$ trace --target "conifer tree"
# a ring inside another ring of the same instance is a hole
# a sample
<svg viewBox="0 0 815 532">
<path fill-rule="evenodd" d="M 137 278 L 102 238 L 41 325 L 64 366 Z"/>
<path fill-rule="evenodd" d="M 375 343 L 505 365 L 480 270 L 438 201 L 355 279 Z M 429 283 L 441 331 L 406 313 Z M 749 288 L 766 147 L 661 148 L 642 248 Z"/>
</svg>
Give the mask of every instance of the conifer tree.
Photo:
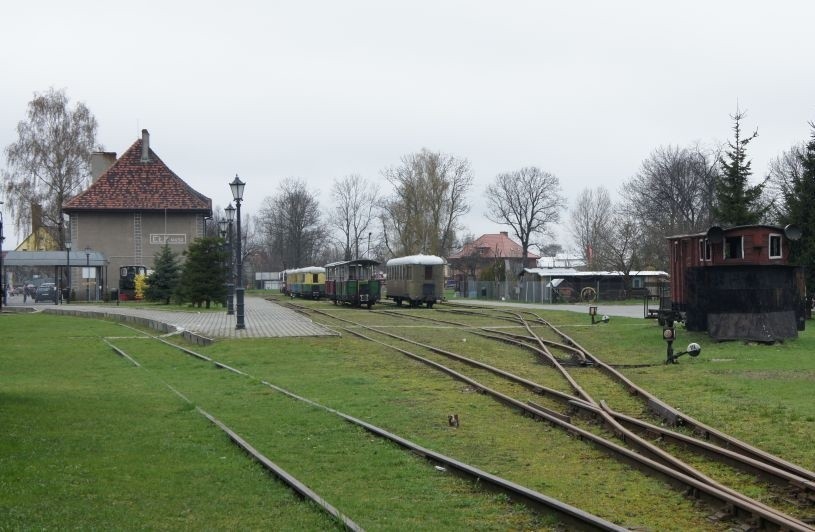
<svg viewBox="0 0 815 532">
<path fill-rule="evenodd" d="M 792 178 L 791 187 L 785 192 L 783 200 L 786 204 L 786 215 L 783 221 L 788 224 L 794 224 L 801 228 L 802 234 L 800 241 L 791 243 L 791 259 L 794 264 L 805 266 L 806 284 L 811 292 L 815 285 L 815 123 L 811 123 L 812 132 L 810 140 L 803 151 L 798 155 L 801 164 L 802 172 Z M 810 294 L 809 298 L 810 306 L 812 297 Z"/>
<path fill-rule="evenodd" d="M 148 301 L 162 301 L 166 304 L 169 304 L 174 291 L 178 284 L 180 269 L 177 257 L 171 250 L 168 244 L 165 244 L 160 251 L 156 253 L 154 260 L 154 270 L 147 280 L 147 287 L 145 292 L 145 296 Z"/>
<path fill-rule="evenodd" d="M 183 302 L 189 302 L 199 307 L 204 302 L 209 309 L 212 301 L 223 301 L 226 294 L 226 271 L 225 266 L 227 258 L 222 239 L 213 237 L 205 237 L 194 240 L 184 254 L 186 258 L 182 270 L 181 279 L 175 292 L 177 299 Z"/>
<path fill-rule="evenodd" d="M 714 209 L 714 219 L 720 224 L 733 226 L 755 224 L 761 222 L 767 210 L 767 206 L 762 204 L 761 198 L 764 185 L 766 181 L 754 186 L 749 186 L 749 178 L 752 173 L 751 168 L 751 161 L 747 159 L 746 148 L 750 141 L 758 136 L 757 129 L 752 135 L 742 138 L 740 122 L 744 118 L 744 113 L 737 110 L 736 114 L 732 117 L 734 121 L 734 141 L 728 141 L 729 149 L 725 151 L 725 156 L 720 161 L 722 172 L 716 183 L 716 203 Z"/>
</svg>

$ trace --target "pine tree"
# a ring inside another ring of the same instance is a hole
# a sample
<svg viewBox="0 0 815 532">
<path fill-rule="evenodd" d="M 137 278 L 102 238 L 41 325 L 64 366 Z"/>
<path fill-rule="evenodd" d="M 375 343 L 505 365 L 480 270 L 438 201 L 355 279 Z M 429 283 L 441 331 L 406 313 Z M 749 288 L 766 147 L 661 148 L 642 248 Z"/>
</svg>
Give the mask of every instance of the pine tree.
<svg viewBox="0 0 815 532">
<path fill-rule="evenodd" d="M 156 253 L 154 260 L 154 271 L 148 278 L 145 296 L 148 301 L 162 301 L 166 304 L 169 304 L 174 291 L 178 284 L 180 269 L 177 257 L 171 250 L 168 244 L 165 244 L 160 251 Z"/>
<path fill-rule="evenodd" d="M 200 307 L 203 302 L 209 308 L 212 301 L 223 301 L 226 294 L 226 270 L 225 266 L 227 258 L 222 239 L 213 237 L 205 237 L 194 240 L 184 254 L 186 258 L 182 271 L 181 279 L 175 292 L 177 299 L 183 302 L 189 302 Z"/>
<path fill-rule="evenodd" d="M 762 204 L 761 199 L 765 181 L 752 187 L 748 184 L 751 173 L 751 161 L 747 160 L 746 148 L 750 141 L 758 136 L 757 130 L 750 136 L 742 138 L 740 123 L 745 114 L 738 111 L 733 117 L 734 123 L 733 129 L 735 137 L 734 142 L 728 141 L 729 150 L 725 151 L 726 161 L 723 157 L 720 161 L 722 172 L 716 183 L 716 204 L 714 208 L 714 218 L 718 223 L 726 225 L 749 225 L 761 222 L 767 210 L 768 206 Z"/>
<path fill-rule="evenodd" d="M 810 140 L 806 147 L 798 156 L 802 166 L 802 173 L 798 176 L 793 177 L 790 188 L 784 195 L 787 215 L 783 221 L 789 224 L 794 224 L 801 228 L 802 236 L 799 241 L 791 243 L 791 261 L 795 264 L 805 266 L 806 284 L 811 290 L 815 285 L 815 123 L 811 123 L 812 132 Z"/>
</svg>

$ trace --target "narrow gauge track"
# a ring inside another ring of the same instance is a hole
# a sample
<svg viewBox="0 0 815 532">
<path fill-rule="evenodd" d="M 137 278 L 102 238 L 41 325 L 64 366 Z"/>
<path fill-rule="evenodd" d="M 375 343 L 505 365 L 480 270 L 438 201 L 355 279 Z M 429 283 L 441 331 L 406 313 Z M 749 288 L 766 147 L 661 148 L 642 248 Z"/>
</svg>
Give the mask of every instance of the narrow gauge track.
<svg viewBox="0 0 815 532">
<path fill-rule="evenodd" d="M 193 405 L 192 401 L 168 383 L 164 383 L 170 390 L 187 403 L 195 406 L 197 412 L 206 418 L 226 434 L 230 440 L 243 450 L 268 471 L 303 498 L 311 501 L 337 521 L 346 529 L 355 532 L 364 532 L 364 529 L 295 477 L 254 448 L 250 443 L 214 416 L 197 405 Z M 122 349 L 110 342 L 107 338 L 103 338 L 104 343 L 108 345 L 114 352 L 135 366 L 143 369 L 143 367 L 137 360 Z M 123 324 L 121 325 L 152 338 L 157 339 L 167 344 L 182 349 L 186 349 Z M 202 359 L 211 361 L 209 357 L 191 351 L 187 353 Z M 226 365 L 220 365 L 221 368 L 225 368 L 241 374 L 245 374 Z"/>
<path fill-rule="evenodd" d="M 579 385 L 547 347 L 547 343 L 561 345 L 573 356 L 579 350 L 584 355 L 575 357 L 582 363 L 589 365 L 600 364 L 599 360 L 563 334 L 565 345 L 544 340 L 531 329 L 527 320 L 516 314 L 515 319 L 524 325 L 530 336 L 540 347 L 525 345 L 538 351 L 570 384 L 578 398 L 536 384 L 517 376 L 508 377 L 505 372 L 465 357 L 396 335 L 313 308 L 289 304 L 300 312 L 318 313 L 331 319 L 352 324 L 354 328 L 342 327 L 346 332 L 391 348 L 442 371 L 509 405 L 513 406 L 539 419 L 545 419 L 577 436 L 590 441 L 639 466 L 663 476 L 686 487 L 694 494 L 707 496 L 724 504 L 723 513 L 738 517 L 749 516 L 753 525 L 784 530 L 814 530 L 808 524 L 717 482 L 628 429 L 612 415 L 616 413 L 603 402 L 598 402 Z M 432 351 L 487 370 L 527 386 L 535 392 L 568 401 L 570 405 L 590 412 L 602 418 L 605 424 L 626 443 L 635 447 L 636 451 L 621 446 L 603 437 L 572 425 L 570 417 L 533 404 L 527 404 L 501 393 L 443 365 L 400 348 L 362 334 L 358 329 L 363 329 L 421 346 Z M 481 335 L 490 336 L 495 332 L 487 328 L 477 328 L 461 323 L 399 313 L 403 316 L 461 327 L 467 327 Z M 792 476 L 784 480 L 807 486 L 808 480 Z M 721 461 L 728 463 L 739 455 L 734 453 Z M 721 456 L 715 450 L 715 445 L 706 450 L 714 456 Z M 536 316 L 537 320 L 551 327 L 545 320 Z M 770 467 L 766 472 L 774 473 Z"/>
<path fill-rule="evenodd" d="M 530 330 L 528 321 L 519 313 L 498 309 L 501 319 L 520 323 L 527 328 L 529 336 L 483 327 L 478 334 L 515 344 L 538 352 L 538 346 L 530 345 L 530 341 L 537 343 L 543 351 L 544 361 L 551 364 L 552 354 L 548 347 L 560 349 L 577 359 L 582 366 L 597 368 L 617 384 L 622 386 L 630 395 L 640 398 L 651 412 L 672 426 L 684 426 L 702 438 L 696 438 L 640 420 L 613 410 L 606 405 L 602 408 L 628 428 L 703 452 L 723 462 L 728 463 L 793 491 L 800 501 L 815 502 L 815 473 L 750 445 L 700 422 L 670 406 L 631 381 L 614 368 L 586 350 L 570 337 L 536 314 L 529 312 L 533 317 L 533 322 L 545 326 L 561 338 L 561 342 L 544 339 Z M 598 404 L 583 400 L 570 400 L 571 406 L 599 415 L 597 408 Z M 458 322 L 419 317 L 454 325 L 462 325 Z M 470 310 L 464 310 L 465 314 L 476 314 Z"/>
<path fill-rule="evenodd" d="M 548 328 L 560 338 L 561 343 L 543 339 L 531 331 L 529 323 L 520 313 L 505 311 L 498 311 L 502 313 L 509 313 L 528 330 L 531 336 L 510 335 L 503 331 L 495 331 L 496 334 L 512 339 L 518 339 L 523 346 L 525 341 L 534 340 L 546 346 L 561 349 L 578 356 L 588 366 L 596 368 L 609 377 L 617 384 L 625 388 L 630 395 L 640 398 L 651 412 L 671 426 L 684 426 L 702 439 L 689 438 L 680 433 L 661 429 L 652 425 L 646 425 L 649 431 L 660 437 L 688 445 L 696 445 L 700 448 L 709 449 L 713 447 L 721 449 L 736 462 L 742 463 L 749 472 L 758 474 L 780 485 L 790 487 L 798 492 L 799 499 L 815 503 L 815 472 L 761 450 L 705 424 L 669 405 L 633 382 L 611 365 L 607 364 L 584 348 L 572 338 L 535 313 L 527 312 L 533 317 L 532 322 Z M 631 418 L 615 412 L 608 408 L 620 421 L 624 421 L 632 428 L 644 428 L 642 424 Z M 576 407 L 580 407 L 582 403 L 574 403 Z"/>
<path fill-rule="evenodd" d="M 440 464 L 474 480 L 478 483 L 484 483 L 498 490 L 538 511 L 543 510 L 554 513 L 564 522 L 579 530 L 593 530 L 623 532 L 627 529 L 578 508 L 455 459 L 426 448 L 374 425 L 296 394 L 265 380 L 259 380 L 262 384 L 296 400 L 301 401 L 334 414 L 351 423 L 361 427 L 375 435 L 389 440 L 436 464 Z M 337 510 L 318 495 L 253 448 L 250 444 L 210 414 L 196 406 L 198 411 L 227 434 L 231 440 L 246 451 L 298 493 L 316 502 L 321 508 L 343 524 L 349 530 L 362 530 L 359 526 Z M 212 364 L 219 369 L 223 369 L 244 377 L 254 378 L 249 374 L 188 348 L 172 343 L 161 337 L 149 334 L 124 324 L 120 324 L 195 358 Z M 142 367 L 135 359 L 106 339 L 102 339 L 112 350 L 136 366 Z M 169 388 L 186 402 L 191 402 L 180 392 L 168 384 Z"/>
</svg>

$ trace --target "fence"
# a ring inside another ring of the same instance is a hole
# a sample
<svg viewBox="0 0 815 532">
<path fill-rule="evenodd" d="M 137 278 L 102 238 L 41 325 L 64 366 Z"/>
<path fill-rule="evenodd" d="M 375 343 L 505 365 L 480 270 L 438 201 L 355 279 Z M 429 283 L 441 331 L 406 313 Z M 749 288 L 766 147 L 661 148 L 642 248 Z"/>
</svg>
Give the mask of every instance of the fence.
<svg viewBox="0 0 815 532">
<path fill-rule="evenodd" d="M 537 281 L 527 281 L 523 282 L 513 281 L 492 282 L 488 281 L 466 281 L 461 283 L 455 297 L 474 299 L 501 300 L 531 303 L 552 303 L 554 294 L 551 287 L 547 287 L 545 283 Z"/>
</svg>

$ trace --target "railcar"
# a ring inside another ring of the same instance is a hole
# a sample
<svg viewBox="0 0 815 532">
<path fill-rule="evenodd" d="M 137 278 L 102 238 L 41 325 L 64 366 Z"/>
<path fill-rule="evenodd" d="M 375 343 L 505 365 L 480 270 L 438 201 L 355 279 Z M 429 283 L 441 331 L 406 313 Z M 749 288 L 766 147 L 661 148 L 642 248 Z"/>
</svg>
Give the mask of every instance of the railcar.
<svg viewBox="0 0 815 532">
<path fill-rule="evenodd" d="M 126 265 L 120 267 L 118 293 L 118 299 L 121 301 L 136 300 L 136 277 L 140 275 L 147 276 L 148 270 L 146 266 L 142 265 Z"/>
<path fill-rule="evenodd" d="M 357 307 L 364 305 L 369 309 L 380 299 L 381 289 L 381 281 L 375 277 L 375 268 L 381 263 L 370 259 L 357 259 L 349 261 L 334 262 L 325 266 L 326 274 L 325 290 L 326 296 L 335 304 L 347 303 Z"/>
<path fill-rule="evenodd" d="M 386 264 L 387 282 L 386 298 L 393 300 L 400 307 L 404 301 L 412 307 L 417 307 L 424 303 L 431 309 L 435 303 L 443 299 L 444 289 L 444 271 L 446 263 L 443 258 L 437 256 L 421 254 L 390 259 Z"/>
<path fill-rule="evenodd" d="M 671 276 L 670 281 L 670 302 L 662 301 L 658 317 L 660 322 L 684 321 L 687 330 L 706 331 L 717 340 L 750 340 L 771 342 L 797 336 L 797 331 L 804 330 L 806 315 L 806 290 L 803 268 L 792 265 L 789 260 L 791 245 L 802 236 L 797 226 L 750 225 L 725 228 L 714 226 L 704 233 L 670 236 L 668 240 Z"/>
<path fill-rule="evenodd" d="M 287 270 L 287 278 L 292 281 L 287 283 L 286 287 L 290 296 L 304 298 L 319 299 L 325 296 L 325 268 L 321 267 L 312 266 L 291 270 Z"/>
</svg>

